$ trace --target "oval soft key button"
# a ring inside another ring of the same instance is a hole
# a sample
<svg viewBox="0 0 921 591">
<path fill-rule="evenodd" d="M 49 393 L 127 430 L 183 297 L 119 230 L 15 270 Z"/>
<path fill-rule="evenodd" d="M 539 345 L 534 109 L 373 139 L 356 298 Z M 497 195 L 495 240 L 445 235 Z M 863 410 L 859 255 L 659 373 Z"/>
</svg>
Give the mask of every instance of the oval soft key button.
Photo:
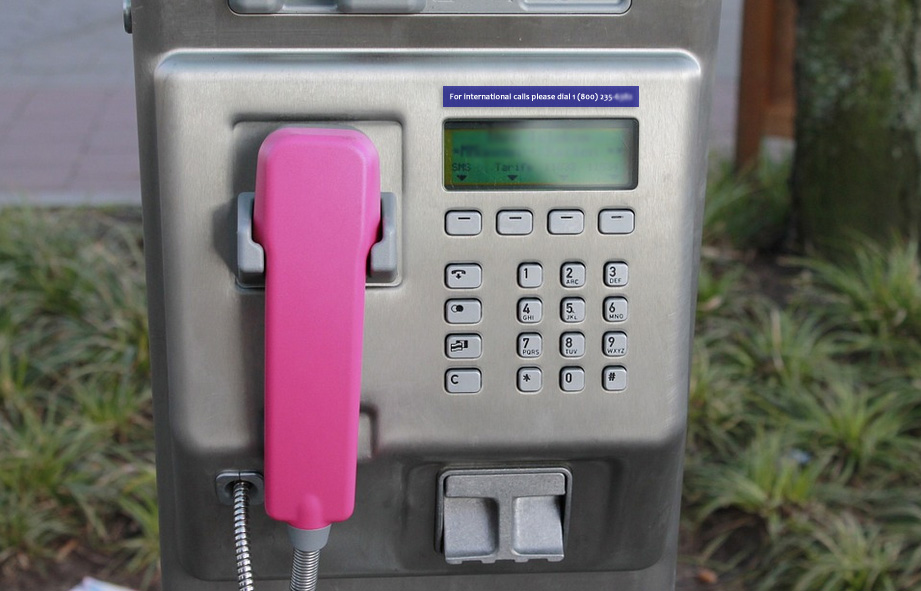
<svg viewBox="0 0 921 591">
<path fill-rule="evenodd" d="M 482 383 L 482 379 L 480 371 L 476 369 L 453 369 L 447 371 L 445 375 L 445 388 L 448 393 L 455 394 L 473 394 L 478 393 L 481 389 Z"/>
<path fill-rule="evenodd" d="M 473 299 L 454 299 L 446 301 L 445 310 L 445 318 L 448 323 L 453 324 L 475 324 L 481 321 L 482 315 L 482 306 L 480 301 Z"/>
<path fill-rule="evenodd" d="M 482 271 L 480 266 L 476 264 L 451 264 L 446 267 L 445 274 L 445 283 L 448 288 L 457 289 L 474 289 L 480 287 L 482 283 Z"/>
</svg>

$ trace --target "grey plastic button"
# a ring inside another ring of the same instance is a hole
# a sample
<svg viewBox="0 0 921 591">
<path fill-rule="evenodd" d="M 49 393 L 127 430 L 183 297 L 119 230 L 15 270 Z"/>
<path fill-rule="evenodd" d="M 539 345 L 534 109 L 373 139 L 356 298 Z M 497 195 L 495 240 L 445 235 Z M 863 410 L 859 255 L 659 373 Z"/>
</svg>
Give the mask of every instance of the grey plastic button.
<svg viewBox="0 0 921 591">
<path fill-rule="evenodd" d="M 455 359 L 476 359 L 480 357 L 482 353 L 482 340 L 480 336 L 475 334 L 455 334 L 446 336 L 445 353 L 448 358 Z"/>
<path fill-rule="evenodd" d="M 542 266 L 537 263 L 525 263 L 518 266 L 518 285 L 523 288 L 536 288 L 541 286 L 543 281 L 542 272 Z"/>
<path fill-rule="evenodd" d="M 584 216 L 582 211 L 576 210 L 556 210 L 550 212 L 548 219 L 548 229 L 550 234 L 563 235 L 574 235 L 581 234 L 584 229 Z"/>
<path fill-rule="evenodd" d="M 627 351 L 627 337 L 626 333 L 620 332 L 607 332 L 603 338 L 603 351 L 605 356 L 612 357 L 621 357 L 626 355 Z"/>
<path fill-rule="evenodd" d="M 536 298 L 523 298 L 519 300 L 517 308 L 517 314 L 519 322 L 527 324 L 531 324 L 540 322 L 542 318 L 542 303 L 540 299 Z"/>
<path fill-rule="evenodd" d="M 455 394 L 474 394 L 480 392 L 482 385 L 482 379 L 480 371 L 476 369 L 453 369 L 447 371 L 445 375 L 445 387 L 448 393 Z"/>
<path fill-rule="evenodd" d="M 450 211 L 446 214 L 445 221 L 445 230 L 448 235 L 455 236 L 477 236 L 482 230 L 482 215 L 477 211 Z"/>
<path fill-rule="evenodd" d="M 604 276 L 605 285 L 612 287 L 618 287 L 626 285 L 628 281 L 628 265 L 623 262 L 610 262 L 605 265 Z"/>
<path fill-rule="evenodd" d="M 523 333 L 518 336 L 517 343 L 517 351 L 519 356 L 523 358 L 536 358 L 542 355 L 542 336 L 538 333 Z"/>
<path fill-rule="evenodd" d="M 538 392 L 542 386 L 542 373 L 539 367 L 525 367 L 519 369 L 517 375 L 517 386 L 519 390 L 524 393 L 531 393 Z"/>
<path fill-rule="evenodd" d="M 584 264 L 572 262 L 563 264 L 561 268 L 561 285 L 565 287 L 574 288 L 585 286 L 586 276 L 586 270 Z"/>
<path fill-rule="evenodd" d="M 617 392 L 624 391 L 627 387 L 627 372 L 626 368 L 619 366 L 609 366 L 604 369 L 602 381 L 604 390 L 608 391 Z"/>
<path fill-rule="evenodd" d="M 635 215 L 633 211 L 627 210 L 602 210 L 599 215 L 599 233 L 606 234 L 612 235 L 617 234 L 629 234 L 633 232 L 635 228 Z"/>
<path fill-rule="evenodd" d="M 480 266 L 476 264 L 453 264 L 447 266 L 445 272 L 445 284 L 448 288 L 457 289 L 474 289 L 482 286 L 482 271 Z"/>
<path fill-rule="evenodd" d="M 603 311 L 604 319 L 608 322 L 622 322 L 627 320 L 628 316 L 628 303 L 626 299 L 621 297 L 609 297 L 604 300 L 604 307 Z"/>
<path fill-rule="evenodd" d="M 445 318 L 448 323 L 453 324 L 476 324 L 482 319 L 482 306 L 480 301 L 473 299 L 453 299 L 447 301 L 445 307 Z"/>
<path fill-rule="evenodd" d="M 585 301 L 581 298 L 564 298 L 561 303 L 561 320 L 566 323 L 576 323 L 584 321 L 585 317 Z"/>
<path fill-rule="evenodd" d="M 579 392 L 584 389 L 585 381 L 585 377 L 584 370 L 579 367 L 568 367 L 562 369 L 560 375 L 560 387 L 565 392 Z"/>
<path fill-rule="evenodd" d="M 502 235 L 526 235 L 531 233 L 533 229 L 533 217 L 530 211 L 523 210 L 507 210 L 498 212 L 497 221 L 497 232 Z"/>
<path fill-rule="evenodd" d="M 585 353 L 585 338 L 582 333 L 574 332 L 562 333 L 560 340 L 560 353 L 563 357 L 570 358 L 575 358 L 582 357 Z"/>
</svg>

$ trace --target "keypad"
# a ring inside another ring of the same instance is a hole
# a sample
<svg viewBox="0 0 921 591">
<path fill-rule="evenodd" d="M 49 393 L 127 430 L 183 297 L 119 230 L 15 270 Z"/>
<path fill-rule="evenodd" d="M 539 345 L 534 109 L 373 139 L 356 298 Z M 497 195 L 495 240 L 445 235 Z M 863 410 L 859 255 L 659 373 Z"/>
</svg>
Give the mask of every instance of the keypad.
<svg viewBox="0 0 921 591">
<path fill-rule="evenodd" d="M 444 284 L 451 294 L 445 301 L 445 322 L 452 327 L 444 337 L 445 359 L 467 367 L 447 367 L 444 374 L 444 391 L 456 395 L 499 395 L 496 384 L 509 384 L 506 380 L 514 378 L 518 393 L 526 395 L 621 393 L 628 389 L 629 261 L 614 257 L 600 262 L 580 258 L 586 254 L 576 248 L 560 263 L 541 260 L 522 260 L 508 272 L 497 274 L 476 260 L 449 263 L 444 266 Z M 618 244 L 625 244 L 623 236 L 636 231 L 636 216 L 631 209 L 612 209 L 590 212 L 569 208 L 550 210 L 543 221 L 526 208 L 513 208 L 497 211 L 493 230 L 483 227 L 483 214 L 470 208 L 445 212 L 445 233 L 449 236 L 468 236 L 473 245 L 483 233 L 504 236 L 577 236 L 595 231 L 591 223 L 586 229 L 586 217 L 597 215 L 597 235 L 609 236 L 611 250 L 616 256 Z M 519 289 L 514 313 L 520 329 L 512 344 L 505 335 L 502 342 L 490 343 L 490 326 L 482 325 L 484 306 L 494 311 L 490 314 L 510 313 L 511 302 L 494 301 L 493 293 L 481 290 L 486 282 L 490 285 L 504 282 Z M 502 377 L 490 378 L 479 365 L 481 360 L 500 347 L 509 354 L 513 345 L 519 362 Z M 560 248 L 571 248 L 581 238 L 559 239 Z M 608 363 L 598 376 L 598 358 Z M 600 304 L 602 332 L 595 332 L 600 322 L 596 313 Z M 493 390 L 484 390 L 484 378 L 489 378 Z M 598 298 L 598 288 L 608 292 Z M 559 271 L 559 284 L 552 278 Z M 545 318 L 545 304 L 551 309 Z M 546 282 L 545 269 L 551 274 Z"/>
</svg>

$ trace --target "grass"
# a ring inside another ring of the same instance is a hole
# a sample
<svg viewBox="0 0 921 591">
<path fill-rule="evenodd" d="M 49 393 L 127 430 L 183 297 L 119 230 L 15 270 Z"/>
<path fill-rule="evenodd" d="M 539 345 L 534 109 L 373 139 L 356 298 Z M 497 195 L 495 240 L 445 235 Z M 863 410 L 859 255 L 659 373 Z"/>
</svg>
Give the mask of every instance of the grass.
<svg viewBox="0 0 921 591">
<path fill-rule="evenodd" d="M 785 166 L 767 165 L 739 177 L 724 168 L 715 170 L 706 213 L 689 412 L 683 527 L 689 554 L 682 559 L 718 574 L 713 590 L 904 591 L 921 588 L 921 337 L 921 267 L 918 243 L 895 240 L 885 246 L 854 239 L 852 251 L 832 260 L 784 256 L 789 212 Z M 6 287 L 0 307 L 0 450 L 0 574 L 0 578 L 46 568 L 71 555 L 102 556 L 118 573 L 134 573 L 135 583 L 156 584 L 158 541 L 146 320 L 139 220 L 135 212 L 0 210 L 0 279 Z"/>
</svg>

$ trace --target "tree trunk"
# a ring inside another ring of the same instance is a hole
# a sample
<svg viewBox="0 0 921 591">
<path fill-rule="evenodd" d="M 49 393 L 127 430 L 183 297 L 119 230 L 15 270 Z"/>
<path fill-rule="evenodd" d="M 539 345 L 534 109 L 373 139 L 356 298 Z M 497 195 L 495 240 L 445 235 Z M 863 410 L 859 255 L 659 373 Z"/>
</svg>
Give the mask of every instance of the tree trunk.
<svg viewBox="0 0 921 591">
<path fill-rule="evenodd" d="M 839 250 L 858 233 L 882 241 L 896 234 L 917 236 L 921 227 L 921 0 L 798 0 L 796 75 L 797 112 L 796 141 L 792 183 L 795 217 L 802 244 L 807 248 L 816 247 L 823 250 Z"/>
</svg>

